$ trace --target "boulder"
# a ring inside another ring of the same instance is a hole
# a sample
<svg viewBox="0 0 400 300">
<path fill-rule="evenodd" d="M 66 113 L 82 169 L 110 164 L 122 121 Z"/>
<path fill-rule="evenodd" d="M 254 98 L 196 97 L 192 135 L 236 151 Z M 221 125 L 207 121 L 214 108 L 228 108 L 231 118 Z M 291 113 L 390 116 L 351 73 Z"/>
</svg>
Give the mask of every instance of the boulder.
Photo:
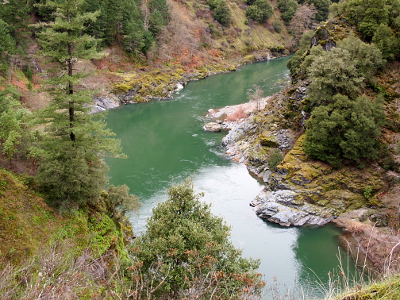
<svg viewBox="0 0 400 300">
<path fill-rule="evenodd" d="M 212 132 L 217 132 L 221 131 L 222 127 L 221 124 L 220 124 L 216 122 L 212 122 L 208 123 L 203 126 L 203 130 L 205 131 Z"/>
<path fill-rule="evenodd" d="M 266 220 L 286 227 L 293 226 L 323 226 L 332 220 L 333 216 L 322 207 L 320 207 L 304 202 L 299 195 L 295 192 L 288 190 L 268 191 L 264 189 L 250 205 L 253 206 L 257 216 Z"/>
<path fill-rule="evenodd" d="M 104 111 L 110 109 L 118 107 L 120 103 L 119 102 L 118 98 L 111 94 L 104 96 L 99 96 L 93 97 L 94 102 L 90 113 L 92 114 Z"/>
</svg>

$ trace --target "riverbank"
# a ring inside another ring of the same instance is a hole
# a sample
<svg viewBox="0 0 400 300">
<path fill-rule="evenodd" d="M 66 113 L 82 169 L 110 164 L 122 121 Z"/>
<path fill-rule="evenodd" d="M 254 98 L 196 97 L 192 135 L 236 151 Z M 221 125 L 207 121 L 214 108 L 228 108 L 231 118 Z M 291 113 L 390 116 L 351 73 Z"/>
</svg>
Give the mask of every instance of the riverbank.
<svg viewBox="0 0 400 300">
<path fill-rule="evenodd" d="M 376 165 L 362 170 L 355 167 L 345 166 L 337 171 L 327 164 L 321 162 L 308 160 L 302 149 L 302 137 L 294 130 L 278 128 L 272 116 L 277 112 L 282 95 L 278 94 L 263 100 L 263 111 L 257 111 L 253 105 L 251 110 L 248 103 L 216 109 L 210 109 L 207 116 L 230 130 L 222 142 L 226 149 L 226 153 L 234 160 L 246 164 L 249 171 L 264 181 L 265 187 L 250 204 L 259 217 L 282 226 L 322 226 L 331 222 L 343 230 L 344 234 L 340 236 L 339 243 L 367 273 L 384 274 L 398 270 L 400 265 L 400 235 L 398 229 L 400 218 L 399 210 L 400 204 L 400 186 L 393 182 L 399 182 L 398 174 L 388 172 Z M 274 171 L 269 168 L 268 162 L 272 147 L 278 149 L 286 156 Z M 388 182 L 392 182 L 389 192 L 374 192 L 387 189 Z M 268 120 L 261 123 L 260 118 Z"/>
<path fill-rule="evenodd" d="M 220 60 L 211 64 L 207 64 L 197 68 L 186 69 L 179 65 L 164 66 L 160 68 L 156 66 L 150 66 L 117 72 L 113 71 L 104 72 L 109 68 L 109 61 L 112 58 L 103 59 L 95 63 L 97 70 L 91 77 L 85 79 L 84 85 L 91 88 L 102 89 L 93 97 L 94 103 L 91 113 L 99 112 L 117 107 L 124 104 L 147 102 L 153 99 L 170 99 L 177 95 L 189 82 L 199 80 L 214 75 L 232 72 L 244 65 L 276 59 L 287 55 L 286 52 L 272 54 L 270 50 L 262 52 L 258 51 L 253 54 L 231 60 Z M 89 62 L 82 62 L 86 69 L 93 69 Z M 109 51 L 107 57 L 114 55 L 113 51 Z M 101 82 L 102 86 L 98 86 L 98 82 Z"/>
</svg>

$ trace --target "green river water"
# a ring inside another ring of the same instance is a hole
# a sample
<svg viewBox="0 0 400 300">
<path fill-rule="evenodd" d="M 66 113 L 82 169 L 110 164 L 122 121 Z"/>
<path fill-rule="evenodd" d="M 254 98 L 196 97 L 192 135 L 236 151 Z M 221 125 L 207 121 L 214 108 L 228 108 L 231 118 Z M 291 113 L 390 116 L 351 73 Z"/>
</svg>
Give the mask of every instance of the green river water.
<svg viewBox="0 0 400 300">
<path fill-rule="evenodd" d="M 343 255 L 339 253 L 336 239 L 340 231 L 332 226 L 317 229 L 307 228 L 284 228 L 263 221 L 256 216 L 249 204 L 262 188 L 261 184 L 248 173 L 244 165 L 233 162 L 226 156 L 220 142 L 225 133 L 211 133 L 203 131 L 204 117 L 208 109 L 247 102 L 246 92 L 254 84 L 261 86 L 267 96 L 281 89 L 283 83 L 288 80 L 287 57 L 275 60 L 244 66 L 232 73 L 215 75 L 199 81 L 189 83 L 184 89 L 171 100 L 155 101 L 149 103 L 128 105 L 110 111 L 107 118 L 108 127 L 112 129 L 121 140 L 124 152 L 129 158 L 124 160 L 108 159 L 110 181 L 114 184 L 128 184 L 132 193 L 140 198 L 142 206 L 138 216 L 132 215 L 131 220 L 135 233 L 139 234 L 145 230 L 146 220 L 151 214 L 151 209 L 158 203 L 166 199 L 166 190 L 171 184 L 180 182 L 189 176 L 193 177 L 195 189 L 205 193 L 204 201 L 212 204 L 213 214 L 221 215 L 232 228 L 232 242 L 243 250 L 244 256 L 262 259 L 259 271 L 263 273 L 268 286 L 276 283 L 281 291 L 288 290 L 298 293 L 305 289 L 310 296 L 321 296 L 329 280 L 329 273 L 335 273 L 339 264 L 338 255 L 345 269 L 353 269 L 353 264 Z M 271 293 L 266 292 L 265 299 L 271 298 Z"/>
</svg>

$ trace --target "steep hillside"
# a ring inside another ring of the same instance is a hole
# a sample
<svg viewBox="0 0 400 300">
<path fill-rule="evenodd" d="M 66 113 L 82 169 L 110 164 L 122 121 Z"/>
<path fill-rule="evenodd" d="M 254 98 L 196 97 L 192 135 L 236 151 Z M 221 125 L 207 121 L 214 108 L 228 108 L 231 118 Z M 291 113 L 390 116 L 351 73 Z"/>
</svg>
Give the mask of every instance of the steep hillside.
<svg viewBox="0 0 400 300">
<path fill-rule="evenodd" d="M 70 248 L 71 254 L 78 255 L 87 248 L 95 258 L 109 250 L 123 256 L 124 238 L 130 239 L 132 235 L 131 228 L 125 227 L 121 224 L 116 224 L 107 214 L 105 209 L 97 208 L 82 210 L 66 216 L 62 216 L 46 204 L 43 199 L 21 180 L 30 180 L 30 177 L 19 177 L 1 168 L 0 171 L 0 267 L 10 262 L 16 264 L 37 255 L 43 250 L 47 251 L 49 247 L 62 244 Z"/>
<path fill-rule="evenodd" d="M 206 1 L 184 1 L 180 2 L 169 0 L 168 3 L 170 8 L 171 20 L 158 40 L 159 45 L 150 55 L 150 59 L 162 63 L 179 63 L 185 68 L 206 66 L 208 64 L 226 64 L 225 60 L 232 64 L 253 61 L 287 53 L 291 46 L 292 38 L 284 27 L 280 33 L 276 32 L 272 24 L 276 20 L 280 20 L 280 11 L 276 8 L 272 17 L 264 24 L 249 24 L 246 15 L 246 5 L 240 1 L 227 1 L 232 16 L 229 26 L 223 26 L 212 18 L 212 11 Z M 274 7 L 277 3 L 271 3 Z"/>
<path fill-rule="evenodd" d="M 0 170 L 0 256 L 4 257 L 11 261 L 16 262 L 36 252 L 42 246 L 47 243 L 50 237 L 62 227 L 66 220 L 59 216 L 50 208 L 44 203 L 43 199 L 34 193 L 16 177 L 10 173 L 4 170 Z"/>
<path fill-rule="evenodd" d="M 222 141 L 236 159 L 245 161 L 249 170 L 265 181 L 266 187 L 251 204 L 259 217 L 284 226 L 323 225 L 332 221 L 347 231 L 340 243 L 356 257 L 362 266 L 369 266 L 381 273 L 395 272 L 400 267 L 399 231 L 400 217 L 398 208 L 400 204 L 398 195 L 400 186 L 399 143 L 400 114 L 399 105 L 399 64 L 395 59 L 376 72 L 364 73 L 358 82 L 357 91 L 353 96 L 348 94 L 349 83 L 358 76 L 344 70 L 347 66 L 360 66 L 356 57 L 343 65 L 344 57 L 356 47 L 358 56 L 364 51 L 369 54 L 361 62 L 365 62 L 372 58 L 375 45 L 365 44 L 351 33 L 351 26 L 342 20 L 334 19 L 320 25 L 314 35 L 307 38 L 312 40 L 311 47 L 298 52 L 289 64 L 292 68 L 293 83 L 268 99 L 266 107 L 230 132 Z M 352 110 L 350 115 L 365 128 L 369 128 L 365 135 L 357 138 L 354 145 L 377 138 L 377 143 L 368 145 L 364 154 L 360 148 L 357 160 L 346 155 L 346 149 L 342 149 L 350 137 L 346 134 L 341 144 L 335 144 L 340 133 L 346 130 L 341 124 L 354 124 L 343 112 L 359 100 L 357 92 L 363 95 L 362 113 Z M 312 151 L 304 147 L 313 119 L 319 120 L 315 124 L 325 127 L 318 132 L 321 141 L 331 143 L 325 148 L 316 143 L 316 147 L 322 147 L 322 154 L 331 153 L 344 156 L 322 156 L 318 161 Z M 369 109 L 370 102 L 381 103 L 379 107 L 384 113 L 385 121 L 377 136 L 369 126 L 373 116 L 365 118 L 361 115 Z M 331 91 L 340 91 L 340 96 L 320 92 L 330 85 Z M 277 160 L 275 154 L 276 150 L 283 155 Z M 340 79 L 346 73 L 343 86 Z M 327 101 L 318 107 L 317 101 Z M 376 78 L 368 77 L 374 74 Z"/>
<path fill-rule="evenodd" d="M 151 97 L 169 97 L 172 91 L 177 89 L 176 83 L 183 84 L 190 80 L 202 78 L 211 74 L 234 70 L 237 65 L 254 62 L 288 54 L 296 43 L 296 35 L 288 34 L 288 28 L 281 19 L 281 13 L 277 6 L 277 2 L 271 1 L 272 13 L 269 19 L 261 24 L 246 17 L 246 10 L 249 6 L 245 1 L 231 0 L 226 1 L 230 16 L 230 23 L 223 25 L 214 19 L 214 12 L 210 1 L 183 1 L 167 0 L 169 21 L 158 29 L 154 42 L 147 46 L 145 53 L 127 48 L 126 43 L 129 35 L 124 33 L 125 22 L 115 27 L 122 26 L 121 33 L 114 33 L 109 37 L 109 30 L 101 27 L 106 20 L 106 15 L 102 12 L 97 22 L 88 27 L 99 26 L 99 29 L 89 32 L 102 38 L 102 46 L 104 46 L 104 58 L 90 62 L 82 60 L 77 64 L 90 75 L 83 83 L 85 88 L 97 89 L 99 109 L 112 107 L 126 101 L 146 101 Z M 17 55 L 14 48 L 3 53 L 5 59 L 10 65 L 5 73 L 0 70 L 0 86 L 11 84 L 17 88 L 21 94 L 21 99 L 32 110 L 44 107 L 50 98 L 42 89 L 42 83 L 47 77 L 49 65 L 41 54 L 35 38 L 35 30 L 31 25 L 50 18 L 48 10 L 26 7 L 21 15 L 31 14 L 17 28 L 23 28 L 24 35 L 19 34 L 12 22 L 17 22 L 12 18 L 2 17 L 9 22 L 9 35 L 6 30 L 4 36 L 16 39 L 8 47 L 19 46 Z M 141 8 L 145 28 L 147 9 L 143 2 Z M 116 20 L 110 19 L 109 27 Z M 275 28 L 277 23 L 281 24 L 278 29 Z M 13 7 L 10 3 L 10 9 L 18 9 Z"/>
</svg>

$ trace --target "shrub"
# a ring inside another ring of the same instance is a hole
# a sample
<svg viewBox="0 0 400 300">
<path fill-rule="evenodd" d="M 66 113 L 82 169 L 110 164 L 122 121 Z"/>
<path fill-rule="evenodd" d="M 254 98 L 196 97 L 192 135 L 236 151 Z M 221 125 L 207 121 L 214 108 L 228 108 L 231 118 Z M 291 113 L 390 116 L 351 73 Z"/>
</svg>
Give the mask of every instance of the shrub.
<svg viewBox="0 0 400 300">
<path fill-rule="evenodd" d="M 278 165 L 282 162 L 283 158 L 283 156 L 281 152 L 278 148 L 275 148 L 269 156 L 268 159 L 268 166 L 271 171 L 274 171 Z"/>
<path fill-rule="evenodd" d="M 359 163 L 362 158 L 373 159 L 377 157 L 379 145 L 378 137 L 381 131 L 381 127 L 384 123 L 385 115 L 383 112 L 383 104 L 379 101 L 374 101 L 362 95 L 353 101 L 346 96 L 338 94 L 332 97 L 332 103 L 328 105 L 323 105 L 316 108 L 312 111 L 311 117 L 307 122 L 307 128 L 306 135 L 303 146 L 306 153 L 313 157 L 327 162 L 335 167 L 339 167 L 343 158 Z"/>
<path fill-rule="evenodd" d="M 253 5 L 250 5 L 246 11 L 246 16 L 251 19 L 252 19 L 261 24 L 265 22 L 271 16 L 273 12 L 272 7 L 269 3 L 268 0 L 256 0 Z"/>
<path fill-rule="evenodd" d="M 372 194 L 372 190 L 373 191 L 371 186 L 367 186 L 364 190 L 364 196 L 367 200 L 371 198 Z"/>
<path fill-rule="evenodd" d="M 165 202 L 158 205 L 153 209 L 153 216 L 149 219 L 146 232 L 134 241 L 132 254 L 134 258 L 132 280 L 139 274 L 143 274 L 144 278 L 151 278 L 148 284 L 159 288 L 153 295 L 155 299 L 183 299 L 181 295 L 192 293 L 194 287 L 199 294 L 195 299 L 210 299 L 214 297 L 220 299 L 248 299 L 248 295 L 244 295 L 245 290 L 251 294 L 258 295 L 263 284 L 259 275 L 254 272 L 260 262 L 241 257 L 241 252 L 232 245 L 229 239 L 229 228 L 220 217 L 211 214 L 210 206 L 199 201 L 200 195 L 194 194 L 193 185 L 189 179 L 184 183 L 170 188 L 168 192 L 169 197 Z"/>
<path fill-rule="evenodd" d="M 274 28 L 274 29 L 277 33 L 281 33 L 281 32 L 283 28 L 283 23 L 281 21 L 277 20 L 272 23 L 272 24 Z"/>
<path fill-rule="evenodd" d="M 229 8 L 228 5 L 225 0 L 216 0 L 215 3 L 215 8 L 213 12 L 213 18 L 219 22 L 222 25 L 228 27 L 231 21 L 231 13 Z"/>
<path fill-rule="evenodd" d="M 292 0 L 278 0 L 278 4 L 277 6 L 281 12 L 281 16 L 284 21 L 288 23 L 291 21 L 297 10 L 298 5 L 296 1 Z"/>
</svg>

